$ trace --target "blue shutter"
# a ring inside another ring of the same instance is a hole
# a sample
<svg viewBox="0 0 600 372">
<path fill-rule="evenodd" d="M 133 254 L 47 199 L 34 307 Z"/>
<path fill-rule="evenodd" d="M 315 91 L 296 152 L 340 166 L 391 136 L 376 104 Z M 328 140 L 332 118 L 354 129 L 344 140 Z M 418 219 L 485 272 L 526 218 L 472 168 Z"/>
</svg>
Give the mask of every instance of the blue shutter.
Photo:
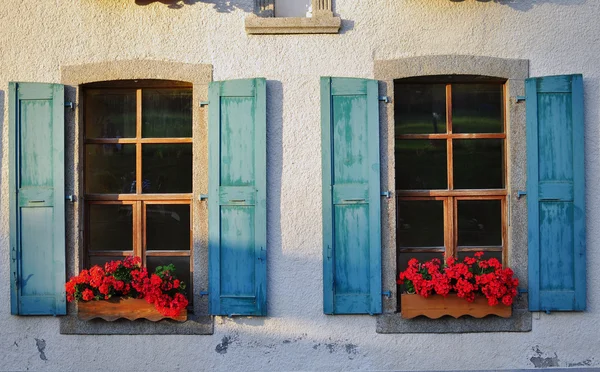
<svg viewBox="0 0 600 372">
<path fill-rule="evenodd" d="M 266 79 L 252 79 L 217 82 L 211 83 L 209 89 L 209 279 L 209 301 L 210 313 L 214 315 L 246 315 L 265 316 L 267 312 L 266 233 Z"/>
<path fill-rule="evenodd" d="M 32 83 L 9 83 L 9 90 L 10 217 L 11 283 L 11 313 L 17 315 L 66 315 L 65 289 L 65 207 L 64 184 L 64 89 L 63 85 Z"/>
<path fill-rule="evenodd" d="M 529 307 L 530 311 L 580 311 L 586 308 L 586 265 L 584 155 L 583 85 L 581 75 L 571 75 L 526 79 L 527 143 L 528 247 Z"/>
<path fill-rule="evenodd" d="M 378 82 L 373 80 L 345 78 L 321 78 L 322 161 L 323 181 L 322 185 L 323 203 L 323 259 L 324 281 L 324 313 L 329 314 L 372 314 L 381 313 L 382 304 L 381 293 L 380 179 Z"/>
</svg>

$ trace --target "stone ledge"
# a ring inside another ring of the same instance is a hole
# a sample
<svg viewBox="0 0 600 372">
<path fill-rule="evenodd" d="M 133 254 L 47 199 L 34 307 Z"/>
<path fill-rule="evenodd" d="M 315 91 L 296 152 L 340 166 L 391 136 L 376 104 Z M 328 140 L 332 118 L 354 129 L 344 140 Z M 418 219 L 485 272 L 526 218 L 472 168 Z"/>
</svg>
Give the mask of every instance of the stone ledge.
<svg viewBox="0 0 600 372">
<path fill-rule="evenodd" d="M 213 316 L 199 316 L 188 320 L 184 322 L 178 322 L 170 320 L 163 320 L 156 322 L 145 320 L 130 321 L 125 319 L 109 322 L 100 319 L 96 319 L 88 321 L 79 320 L 75 315 L 60 318 L 60 334 L 69 335 L 212 335 L 214 332 Z"/>
<path fill-rule="evenodd" d="M 341 17 L 331 17 L 323 16 L 307 18 L 297 17 L 268 17 L 270 18 L 250 16 L 245 19 L 245 29 L 248 34 L 334 34 L 338 33 L 341 26 Z"/>
<path fill-rule="evenodd" d="M 529 332 L 532 328 L 532 316 L 529 311 L 513 309 L 513 315 L 509 318 L 502 318 L 495 316 L 490 316 L 480 319 L 469 317 L 463 317 L 456 319 L 448 316 L 437 319 L 429 319 L 421 316 L 413 319 L 402 319 L 399 313 L 388 314 L 384 314 L 377 317 L 376 332 L 384 334 L 405 333 L 474 333 L 497 332 Z"/>
</svg>

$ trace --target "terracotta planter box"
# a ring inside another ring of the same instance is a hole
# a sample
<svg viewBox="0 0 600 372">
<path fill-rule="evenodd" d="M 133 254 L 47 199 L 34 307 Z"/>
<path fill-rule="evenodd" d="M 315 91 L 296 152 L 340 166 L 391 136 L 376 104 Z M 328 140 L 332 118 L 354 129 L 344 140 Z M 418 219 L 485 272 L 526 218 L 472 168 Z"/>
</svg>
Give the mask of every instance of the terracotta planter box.
<svg viewBox="0 0 600 372">
<path fill-rule="evenodd" d="M 163 319 L 171 319 L 182 322 L 187 320 L 187 310 L 183 310 L 178 317 L 168 317 L 161 314 L 156 309 L 153 304 L 149 304 L 143 299 L 139 299 L 114 297 L 109 300 L 90 301 L 84 302 L 82 301 L 78 302 L 78 318 L 82 320 L 88 320 L 96 318 L 100 318 L 109 321 L 113 321 L 122 318 L 130 320 L 143 319 L 147 319 L 151 321 L 157 321 Z"/>
<path fill-rule="evenodd" d="M 476 296 L 474 302 L 469 302 L 459 297 L 455 294 L 450 294 L 446 297 L 439 295 L 432 295 L 426 298 L 415 294 L 401 294 L 401 318 L 410 319 L 415 317 L 421 315 L 434 319 L 447 315 L 457 318 L 461 316 L 468 315 L 477 318 L 481 318 L 490 315 L 496 315 L 500 317 L 507 318 L 511 316 L 512 312 L 512 307 L 501 304 L 494 306 L 489 305 L 486 298 L 482 296 Z"/>
</svg>

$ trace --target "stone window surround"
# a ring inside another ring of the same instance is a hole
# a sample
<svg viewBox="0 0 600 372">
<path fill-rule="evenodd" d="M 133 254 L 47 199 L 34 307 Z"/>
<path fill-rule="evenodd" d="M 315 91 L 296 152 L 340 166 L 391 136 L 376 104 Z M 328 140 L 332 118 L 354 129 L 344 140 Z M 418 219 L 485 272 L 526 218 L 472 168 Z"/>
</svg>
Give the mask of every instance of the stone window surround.
<svg viewBox="0 0 600 372">
<path fill-rule="evenodd" d="M 126 60 L 67 66 L 61 67 L 61 84 L 65 85 L 65 100 L 75 102 L 75 110 L 65 110 L 65 173 L 66 193 L 76 195 L 76 202 L 67 204 L 66 211 L 67 224 L 66 231 L 66 253 L 67 275 L 72 276 L 81 269 L 83 260 L 83 201 L 81 197 L 84 193 L 82 182 L 83 146 L 83 102 L 80 89 L 83 84 L 102 81 L 148 79 L 173 80 L 189 82 L 193 85 L 193 176 L 193 256 L 194 312 L 188 317 L 188 321 L 180 323 L 168 320 L 153 322 L 145 320 L 108 322 L 98 319 L 90 321 L 80 321 L 76 316 L 76 304 L 68 304 L 68 316 L 60 318 L 60 334 L 213 334 L 214 328 L 212 316 L 208 316 L 208 298 L 197 295 L 202 290 L 208 288 L 208 217 L 207 204 L 197 198 L 208 189 L 208 152 L 198 150 L 207 147 L 207 117 L 206 110 L 200 107 L 199 102 L 208 99 L 208 86 L 212 79 L 212 65 L 157 61 Z"/>
<path fill-rule="evenodd" d="M 497 77 L 505 79 L 505 102 L 507 147 L 507 186 L 509 202 L 508 221 L 507 263 L 515 272 L 520 281 L 519 288 L 527 288 L 527 210 L 526 199 L 516 199 L 517 190 L 524 190 L 526 186 L 526 147 L 525 124 L 525 104 L 516 102 L 514 97 L 524 95 L 524 81 L 529 75 L 529 61 L 525 60 L 463 55 L 435 55 L 429 56 L 410 57 L 391 60 L 375 60 L 374 65 L 374 78 L 381 81 L 380 94 L 394 99 L 394 79 L 432 75 L 477 75 Z M 523 293 L 516 298 L 511 318 L 488 317 L 480 319 L 466 317 L 455 319 L 448 317 L 432 320 L 421 317 L 408 320 L 402 319 L 397 311 L 396 264 L 396 208 L 395 197 L 382 201 L 382 269 L 383 291 L 391 291 L 392 297 L 384 299 L 383 315 L 377 316 L 377 333 L 443 333 L 466 332 L 512 332 L 531 331 L 532 315 L 528 310 L 527 295 Z M 381 182 L 382 190 L 394 190 L 395 180 L 394 137 L 394 104 L 380 104 Z"/>
<path fill-rule="evenodd" d="M 274 17 L 274 10 L 275 0 L 255 0 L 255 14 L 248 16 L 245 20 L 245 29 L 248 34 L 293 34 L 338 33 L 341 26 L 341 21 L 340 17 L 334 17 L 332 9 L 332 0 L 311 0 L 312 8 L 312 17 Z"/>
</svg>

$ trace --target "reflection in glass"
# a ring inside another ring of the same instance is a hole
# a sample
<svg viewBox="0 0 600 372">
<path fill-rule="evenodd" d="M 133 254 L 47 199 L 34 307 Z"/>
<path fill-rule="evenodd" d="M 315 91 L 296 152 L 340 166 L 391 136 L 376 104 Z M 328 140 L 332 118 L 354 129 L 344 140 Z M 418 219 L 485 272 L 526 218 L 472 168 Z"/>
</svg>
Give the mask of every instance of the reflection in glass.
<svg viewBox="0 0 600 372">
<path fill-rule="evenodd" d="M 85 166 L 85 185 L 86 193 L 110 194 L 127 193 L 135 193 L 135 145 L 129 144 L 87 144 L 85 147 L 86 151 Z"/>
<path fill-rule="evenodd" d="M 142 136 L 145 138 L 170 137 L 192 137 L 192 90 L 188 88 L 184 89 L 165 89 L 144 89 L 142 92 Z"/>
<path fill-rule="evenodd" d="M 85 132 L 86 138 L 134 138 L 136 133 L 136 94 L 134 89 L 90 89 L 85 91 Z"/>
<path fill-rule="evenodd" d="M 417 201 L 407 201 L 403 200 L 398 202 L 398 216 L 397 223 L 398 229 L 397 236 L 398 246 L 403 247 L 444 247 L 444 225 L 443 202 L 437 200 L 425 201 L 421 200 Z"/>
<path fill-rule="evenodd" d="M 483 255 L 482 259 L 485 260 L 492 258 L 495 258 L 502 263 L 502 252 L 498 251 L 484 251 L 484 255 Z M 459 252 L 458 254 L 458 258 L 461 262 L 463 261 L 465 257 L 474 257 L 474 252 Z"/>
<path fill-rule="evenodd" d="M 192 144 L 144 144 L 142 148 L 142 163 L 143 193 L 192 193 Z"/>
<path fill-rule="evenodd" d="M 499 84 L 452 84 L 452 120 L 454 133 L 504 133 L 503 105 L 503 86 Z"/>
<path fill-rule="evenodd" d="M 89 221 L 88 246 L 89 250 L 111 250 L 122 251 L 133 250 L 133 209 L 132 205 L 115 204 L 90 204 L 87 212 Z"/>
<path fill-rule="evenodd" d="M 102 266 L 100 267 L 104 268 L 105 263 L 109 262 L 109 261 L 124 260 L 126 256 L 89 256 L 89 265 L 88 269 L 95 265 Z"/>
<path fill-rule="evenodd" d="M 173 204 L 169 205 L 163 204 L 146 204 L 146 244 L 148 250 L 190 250 L 190 205 L 186 204 Z"/>
<path fill-rule="evenodd" d="M 146 261 L 149 275 L 155 272 L 156 267 L 165 265 L 174 264 L 176 271 L 175 273 L 177 278 L 184 281 L 186 284 L 189 291 L 190 285 L 190 257 L 183 257 L 179 256 L 175 257 L 163 257 L 147 256 Z M 188 296 L 189 299 L 192 296 Z"/>
<path fill-rule="evenodd" d="M 454 189 L 485 189 L 502 188 L 505 186 L 504 179 L 504 139 L 471 139 L 469 140 L 453 140 L 454 162 Z"/>
<path fill-rule="evenodd" d="M 446 96 L 444 84 L 395 84 L 395 94 L 396 98 L 395 103 L 395 134 L 419 134 L 446 133 Z"/>
<path fill-rule="evenodd" d="M 447 145 L 445 140 L 396 140 L 395 145 L 396 173 L 396 190 L 403 190 L 432 189 L 447 189 L 447 165 L 446 161 L 447 157 L 446 149 Z"/>
<path fill-rule="evenodd" d="M 458 246 L 498 246 L 502 245 L 501 200 L 458 200 Z"/>
</svg>

